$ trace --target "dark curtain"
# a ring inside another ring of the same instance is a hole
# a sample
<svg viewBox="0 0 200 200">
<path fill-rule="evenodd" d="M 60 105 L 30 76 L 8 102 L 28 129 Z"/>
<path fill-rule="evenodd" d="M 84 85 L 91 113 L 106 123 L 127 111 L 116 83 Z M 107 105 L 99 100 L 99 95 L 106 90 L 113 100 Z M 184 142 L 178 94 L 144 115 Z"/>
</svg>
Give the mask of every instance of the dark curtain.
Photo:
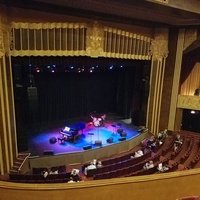
<svg viewBox="0 0 200 200">
<path fill-rule="evenodd" d="M 126 118 L 130 117 L 133 109 L 141 108 L 143 89 L 143 84 L 142 80 L 144 73 L 144 67 L 148 61 L 139 61 L 103 58 L 71 57 L 14 57 L 12 61 L 14 80 L 17 80 L 22 86 L 23 93 L 19 94 L 22 100 L 18 103 L 18 98 L 15 97 L 16 106 L 18 128 L 28 125 L 36 125 L 38 126 L 44 123 L 52 123 L 69 119 L 87 116 L 94 111 L 104 113 L 113 113 Z M 87 69 L 96 68 L 91 74 L 88 70 L 78 74 L 78 69 L 84 67 Z M 54 66 L 55 71 L 54 73 L 49 71 L 49 66 Z M 68 69 L 73 65 L 73 70 Z M 18 88 L 14 85 L 15 92 Z M 36 69 L 41 69 L 38 73 Z"/>
<path fill-rule="evenodd" d="M 182 62 L 181 74 L 180 81 L 180 86 L 181 86 L 188 76 L 194 67 L 196 63 L 200 61 L 200 57 L 199 54 L 200 48 L 198 48 L 188 53 L 183 55 Z"/>
<path fill-rule="evenodd" d="M 200 122 L 199 124 L 200 118 L 200 111 L 195 110 L 194 109 L 192 113 L 191 110 L 187 109 L 185 109 L 183 110 L 182 125 L 181 129 L 183 130 L 195 132 L 199 133 L 200 131 Z"/>
</svg>

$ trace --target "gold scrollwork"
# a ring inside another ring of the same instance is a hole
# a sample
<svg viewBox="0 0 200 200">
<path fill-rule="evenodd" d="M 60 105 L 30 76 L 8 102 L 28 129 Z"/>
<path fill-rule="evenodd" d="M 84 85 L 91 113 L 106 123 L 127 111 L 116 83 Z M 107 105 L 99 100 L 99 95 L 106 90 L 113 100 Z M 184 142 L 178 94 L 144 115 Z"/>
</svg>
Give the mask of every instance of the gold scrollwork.
<svg viewBox="0 0 200 200">
<path fill-rule="evenodd" d="M 0 56 L 2 57 L 4 55 L 9 53 L 9 35 L 10 31 L 9 27 L 10 27 L 6 16 L 5 14 L 1 14 L 0 17 Z"/>
<path fill-rule="evenodd" d="M 183 95 L 179 95 L 178 98 L 177 107 L 180 108 L 191 109 L 200 110 L 200 97 L 198 96 L 191 96 Z"/>
<path fill-rule="evenodd" d="M 93 26 L 88 27 L 87 34 L 88 32 L 86 39 L 86 52 L 89 56 L 94 57 L 98 57 L 98 56 L 103 54 L 103 33 L 104 35 L 103 28 L 98 24 L 99 23 L 95 21 L 92 25 Z"/>
<path fill-rule="evenodd" d="M 153 60 L 162 60 L 163 58 L 167 58 L 168 54 L 168 29 L 156 29 L 155 32 L 155 36 L 153 40 L 151 41 L 150 50 L 150 55 L 152 56 Z"/>
</svg>

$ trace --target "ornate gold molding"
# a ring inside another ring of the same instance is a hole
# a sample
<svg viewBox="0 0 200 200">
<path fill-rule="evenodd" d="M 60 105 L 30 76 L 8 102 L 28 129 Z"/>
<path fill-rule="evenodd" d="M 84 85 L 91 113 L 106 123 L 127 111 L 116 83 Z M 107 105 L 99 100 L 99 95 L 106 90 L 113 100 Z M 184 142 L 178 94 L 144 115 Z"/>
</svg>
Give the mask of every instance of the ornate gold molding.
<svg viewBox="0 0 200 200">
<path fill-rule="evenodd" d="M 178 98 L 177 107 L 180 108 L 189 109 L 200 110 L 200 96 L 193 96 L 179 95 Z"/>
<path fill-rule="evenodd" d="M 4 56 L 7 52 L 8 55 L 9 51 L 9 36 L 10 30 L 9 26 L 10 27 L 8 22 L 7 17 L 4 13 L 1 13 L 0 16 L 0 57 Z"/>
<path fill-rule="evenodd" d="M 167 57 L 168 55 L 168 29 L 164 29 L 164 28 L 162 29 L 155 29 L 155 31 L 154 40 L 152 40 L 150 48 L 150 55 L 152 56 L 153 60 L 162 60 L 162 59 Z"/>
<path fill-rule="evenodd" d="M 87 27 L 87 24 L 85 23 L 69 23 L 67 22 L 63 23 L 59 22 L 61 23 L 56 22 L 52 23 L 53 22 L 49 23 L 51 22 L 43 23 L 36 23 L 20 22 L 12 22 L 11 24 L 12 28 L 17 29 L 37 29 L 35 30 L 45 29 L 62 28 L 75 28 L 73 29 L 79 28 L 83 28 Z"/>
<path fill-rule="evenodd" d="M 92 25 L 88 27 L 87 31 L 86 44 L 86 52 L 89 56 L 93 57 L 97 57 L 103 55 L 103 41 L 104 31 L 103 27 L 102 27 L 95 21 Z"/>
</svg>

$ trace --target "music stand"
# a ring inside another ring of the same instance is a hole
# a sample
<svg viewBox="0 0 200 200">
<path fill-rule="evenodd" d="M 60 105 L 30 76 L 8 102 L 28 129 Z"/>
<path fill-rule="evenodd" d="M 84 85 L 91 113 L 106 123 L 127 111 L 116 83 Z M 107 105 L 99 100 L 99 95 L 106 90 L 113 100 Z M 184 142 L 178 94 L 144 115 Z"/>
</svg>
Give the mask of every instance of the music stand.
<svg viewBox="0 0 200 200">
<path fill-rule="evenodd" d="M 95 134 L 90 132 L 88 134 L 90 137 L 90 143 L 94 142 L 92 140 L 92 136 Z"/>
<path fill-rule="evenodd" d="M 114 124 L 110 125 L 113 127 L 113 135 L 116 135 L 116 125 Z"/>
<path fill-rule="evenodd" d="M 97 139 L 95 142 L 96 147 L 97 146 L 101 146 L 102 145 L 102 141 L 100 140 L 99 139 L 99 130 L 100 124 L 96 127 L 98 128 Z"/>
</svg>

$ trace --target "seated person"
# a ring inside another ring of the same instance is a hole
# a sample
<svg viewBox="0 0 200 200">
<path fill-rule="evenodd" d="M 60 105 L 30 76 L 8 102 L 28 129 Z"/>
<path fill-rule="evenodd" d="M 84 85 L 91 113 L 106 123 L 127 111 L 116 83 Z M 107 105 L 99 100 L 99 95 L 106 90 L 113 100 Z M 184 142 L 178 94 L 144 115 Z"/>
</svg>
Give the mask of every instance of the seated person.
<svg viewBox="0 0 200 200">
<path fill-rule="evenodd" d="M 87 175 L 87 171 L 90 170 L 92 170 L 97 168 L 97 164 L 96 166 L 97 163 L 95 159 L 90 163 L 90 166 L 89 164 L 86 168 L 85 166 L 84 173 L 86 175 Z"/>
<path fill-rule="evenodd" d="M 163 134 L 164 140 L 167 136 L 168 138 L 168 129 L 165 129 L 163 132 Z"/>
<path fill-rule="evenodd" d="M 77 169 L 72 169 L 71 174 L 73 176 L 77 176 L 79 174 L 79 170 Z"/>
<path fill-rule="evenodd" d="M 164 141 L 167 136 L 168 138 L 168 130 L 166 129 L 163 131 L 159 132 L 157 137 L 159 144 L 162 144 Z"/>
<path fill-rule="evenodd" d="M 131 158 L 137 158 L 143 156 L 144 154 L 142 150 L 139 150 L 135 152 L 134 156 L 131 156 Z"/>
<path fill-rule="evenodd" d="M 74 182 L 78 182 L 81 181 L 81 177 L 79 175 L 79 169 L 72 169 L 70 176 L 70 178 L 72 178 Z"/>
<path fill-rule="evenodd" d="M 179 134 L 177 135 L 176 136 L 174 143 L 174 150 L 178 150 L 176 149 L 180 147 L 181 144 L 182 146 L 183 141 Z"/>
<path fill-rule="evenodd" d="M 168 170 L 169 170 L 169 168 L 166 163 L 164 166 L 162 163 L 160 163 L 157 168 L 160 172 L 164 172 Z"/>
<path fill-rule="evenodd" d="M 175 143 L 183 144 L 182 143 L 182 139 L 179 134 L 177 136 L 176 134 Z"/>
<path fill-rule="evenodd" d="M 49 169 L 45 170 L 40 173 L 42 174 L 44 178 L 48 178 L 47 177 L 49 174 L 51 170 Z"/>
<path fill-rule="evenodd" d="M 174 151 L 176 151 L 180 145 L 181 144 L 175 143 L 174 144 Z"/>
<path fill-rule="evenodd" d="M 156 140 L 155 136 L 151 136 L 150 140 L 149 138 L 147 142 L 147 147 L 151 149 L 153 152 L 155 150 L 156 144 Z"/>
<path fill-rule="evenodd" d="M 154 167 L 154 164 L 152 160 L 148 162 L 143 166 L 143 169 L 149 169 Z"/>
<path fill-rule="evenodd" d="M 74 182 L 73 177 L 70 177 L 68 183 L 75 183 L 75 180 Z"/>
<path fill-rule="evenodd" d="M 58 174 L 58 170 L 54 170 L 56 171 L 50 171 L 49 174 Z"/>
<path fill-rule="evenodd" d="M 98 161 L 96 167 L 99 168 L 103 166 L 101 161 Z"/>
</svg>

